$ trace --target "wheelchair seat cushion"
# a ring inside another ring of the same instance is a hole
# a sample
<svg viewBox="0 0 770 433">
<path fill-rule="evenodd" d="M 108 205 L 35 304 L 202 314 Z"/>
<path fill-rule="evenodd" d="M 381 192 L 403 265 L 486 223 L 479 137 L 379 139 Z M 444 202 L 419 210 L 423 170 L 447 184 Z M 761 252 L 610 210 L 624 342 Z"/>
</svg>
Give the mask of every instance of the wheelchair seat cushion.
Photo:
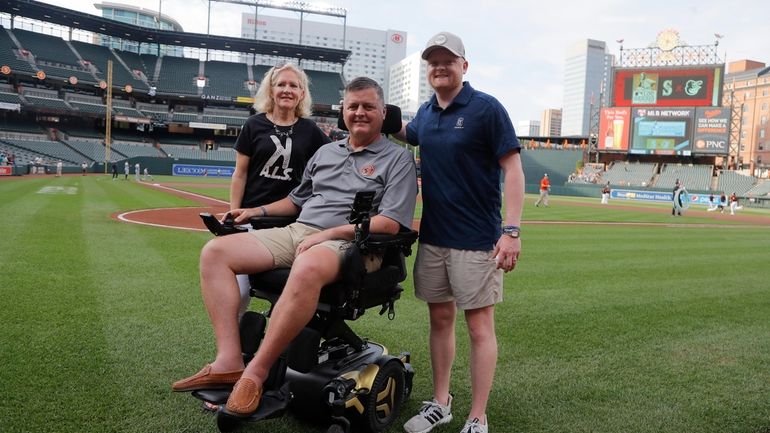
<svg viewBox="0 0 770 433">
<path fill-rule="evenodd" d="M 356 299 L 348 299 L 349 294 L 353 292 L 349 281 L 341 280 L 326 286 L 322 289 L 317 310 L 328 312 L 339 309 L 353 301 L 357 307 L 366 309 L 382 305 L 387 302 L 398 298 L 402 289 L 398 284 L 402 279 L 402 271 L 398 266 L 384 265 L 378 270 L 364 275 L 360 284 Z M 252 288 L 252 296 L 269 300 L 272 304 L 277 301 L 282 292 L 290 272 L 289 268 L 281 268 L 249 276 Z"/>
<path fill-rule="evenodd" d="M 317 311 L 334 312 L 341 312 L 344 317 L 351 317 L 351 311 L 356 311 L 355 317 L 362 310 L 391 303 L 400 297 L 402 289 L 398 284 L 406 279 L 406 268 L 404 256 L 411 254 L 411 246 L 417 238 L 417 232 L 410 230 L 394 235 L 379 235 L 373 234 L 367 238 L 366 245 L 367 252 L 382 258 L 382 263 L 377 270 L 367 272 L 364 259 L 359 248 L 348 248 L 341 264 L 341 276 L 339 280 L 322 288 Z M 280 296 L 290 273 L 290 268 L 279 268 L 266 272 L 250 275 L 251 291 L 252 296 L 265 299 L 274 304 Z"/>
</svg>

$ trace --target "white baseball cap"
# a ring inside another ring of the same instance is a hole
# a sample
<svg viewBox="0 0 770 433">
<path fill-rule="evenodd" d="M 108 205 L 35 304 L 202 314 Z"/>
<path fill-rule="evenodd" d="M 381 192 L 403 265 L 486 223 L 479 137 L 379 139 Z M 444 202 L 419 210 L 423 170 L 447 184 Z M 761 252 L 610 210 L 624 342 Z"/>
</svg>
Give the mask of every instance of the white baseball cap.
<svg viewBox="0 0 770 433">
<path fill-rule="evenodd" d="M 427 60 L 428 56 L 436 49 L 441 48 L 448 49 L 454 56 L 465 58 L 465 51 L 463 42 L 458 36 L 448 32 L 440 32 L 429 39 L 422 53 L 422 59 Z"/>
</svg>

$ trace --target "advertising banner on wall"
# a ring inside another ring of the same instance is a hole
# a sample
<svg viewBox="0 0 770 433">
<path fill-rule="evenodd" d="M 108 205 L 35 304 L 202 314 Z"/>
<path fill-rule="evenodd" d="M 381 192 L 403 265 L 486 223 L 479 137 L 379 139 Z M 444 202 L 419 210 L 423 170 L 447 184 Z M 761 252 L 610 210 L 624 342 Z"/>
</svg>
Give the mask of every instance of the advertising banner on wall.
<svg viewBox="0 0 770 433">
<path fill-rule="evenodd" d="M 232 177 L 235 168 L 231 166 L 213 166 L 189 164 L 172 164 L 172 175 L 177 176 L 200 176 L 223 177 Z"/>
<path fill-rule="evenodd" d="M 642 201 L 667 202 L 672 202 L 673 198 L 673 192 L 652 191 L 621 189 L 612 189 L 611 191 L 610 198 L 615 199 Z M 709 204 L 709 195 L 691 194 L 687 194 L 688 203 L 707 205 Z"/>
<path fill-rule="evenodd" d="M 721 104 L 724 67 L 720 66 L 693 68 L 657 68 L 635 69 L 616 69 L 614 73 L 613 106 L 659 106 L 663 107 L 696 106 L 717 106 Z"/>
<path fill-rule="evenodd" d="M 715 107 L 700 107 L 696 109 L 695 118 L 692 154 L 715 154 L 724 155 L 728 154 L 729 148 L 728 143 L 731 112 L 731 108 Z"/>
<path fill-rule="evenodd" d="M 598 148 L 601 151 L 621 151 L 626 152 L 628 149 L 628 141 L 631 124 L 631 109 L 628 107 L 614 107 L 610 108 L 602 108 L 600 114 Z"/>
<path fill-rule="evenodd" d="M 694 108 L 675 107 L 673 108 L 636 108 L 632 109 L 633 119 L 633 133 L 629 153 L 636 154 L 679 155 L 691 155 L 692 145 L 691 141 L 694 112 Z"/>
</svg>

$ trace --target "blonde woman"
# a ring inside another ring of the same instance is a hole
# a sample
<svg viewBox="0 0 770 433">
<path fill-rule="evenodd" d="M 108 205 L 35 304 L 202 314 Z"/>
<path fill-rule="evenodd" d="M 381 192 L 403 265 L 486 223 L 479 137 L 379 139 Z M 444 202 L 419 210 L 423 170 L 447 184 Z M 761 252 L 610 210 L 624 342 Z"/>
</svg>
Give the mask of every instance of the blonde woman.
<svg viewBox="0 0 770 433">
<path fill-rule="evenodd" d="M 312 101 L 308 87 L 309 81 L 305 72 L 292 63 L 273 66 L 265 73 L 255 98 L 254 107 L 258 113 L 247 119 L 236 141 L 236 164 L 230 187 L 230 209 L 259 207 L 286 197 L 293 188 L 298 185 L 307 162 L 317 149 L 330 140 L 313 121 L 307 118 L 311 113 Z M 241 292 L 241 315 L 247 310 L 250 300 L 248 275 L 237 275 Z"/>
</svg>

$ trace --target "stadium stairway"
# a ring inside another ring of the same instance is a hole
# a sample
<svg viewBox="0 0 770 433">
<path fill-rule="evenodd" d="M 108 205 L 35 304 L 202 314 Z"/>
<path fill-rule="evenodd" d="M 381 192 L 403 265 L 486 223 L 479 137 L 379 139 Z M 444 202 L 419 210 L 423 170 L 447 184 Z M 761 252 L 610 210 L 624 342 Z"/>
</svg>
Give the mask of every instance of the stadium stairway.
<svg viewBox="0 0 770 433">
<path fill-rule="evenodd" d="M 719 177 L 717 176 L 712 176 L 711 182 L 710 185 L 710 190 L 715 191 L 718 189 Z"/>
</svg>

